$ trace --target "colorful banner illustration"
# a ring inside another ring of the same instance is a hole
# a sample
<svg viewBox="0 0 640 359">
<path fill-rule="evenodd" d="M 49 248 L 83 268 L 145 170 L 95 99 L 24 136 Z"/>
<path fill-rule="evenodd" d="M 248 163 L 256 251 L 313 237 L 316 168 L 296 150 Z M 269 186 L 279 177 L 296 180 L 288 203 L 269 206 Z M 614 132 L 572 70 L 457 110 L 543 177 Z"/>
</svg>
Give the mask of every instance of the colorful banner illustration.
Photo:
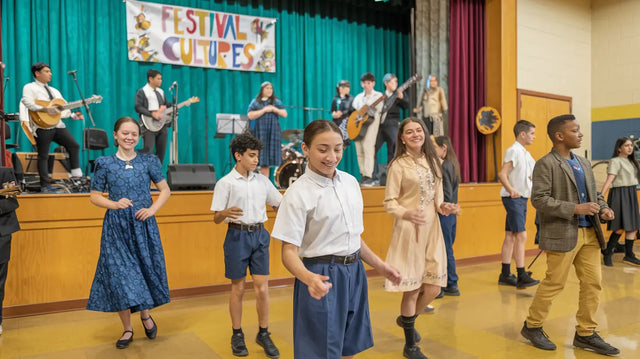
<svg viewBox="0 0 640 359">
<path fill-rule="evenodd" d="M 267 18 L 226 13 L 187 7 L 127 0 L 126 7 L 128 59 L 134 61 L 157 62 L 178 65 L 246 71 L 276 72 L 275 49 L 275 18 Z"/>
</svg>

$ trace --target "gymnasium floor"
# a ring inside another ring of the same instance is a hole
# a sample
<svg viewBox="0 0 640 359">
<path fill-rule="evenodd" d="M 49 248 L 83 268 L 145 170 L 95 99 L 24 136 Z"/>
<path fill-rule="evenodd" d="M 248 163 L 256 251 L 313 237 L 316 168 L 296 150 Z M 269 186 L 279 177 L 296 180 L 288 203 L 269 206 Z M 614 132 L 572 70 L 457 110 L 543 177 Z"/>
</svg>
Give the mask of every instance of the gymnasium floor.
<svg viewBox="0 0 640 359">
<path fill-rule="evenodd" d="M 122 331 L 117 315 L 83 311 L 78 311 L 20 318 L 6 319 L 3 324 L 4 332 L 0 337 L 0 358 L 232 358 L 229 344 L 231 331 L 230 321 L 227 311 L 227 294 L 218 294 L 209 296 L 177 300 L 152 312 L 159 328 L 158 338 L 153 341 L 146 339 L 138 315 L 134 317 L 134 340 L 128 349 L 118 350 L 114 345 Z M 461 296 L 440 299 L 435 301 L 436 313 L 421 315 L 415 325 L 424 338 L 420 344 L 425 354 L 431 359 L 438 358 L 603 358 L 601 356 L 572 347 L 577 303 L 578 281 L 572 272 L 565 289 L 556 300 L 544 329 L 559 348 L 553 353 L 534 348 L 519 335 L 520 330 L 535 289 L 520 290 L 497 285 L 498 262 L 459 267 Z M 614 268 L 603 268 L 603 289 L 598 317 L 600 334 L 613 345 L 621 349 L 620 358 L 640 358 L 640 269 L 622 263 L 622 254 L 615 254 Z M 375 346 L 355 358 L 402 358 L 403 337 L 402 330 L 394 324 L 399 308 L 400 295 L 383 291 L 381 277 L 372 277 L 369 281 L 371 313 Z M 271 317 L 270 331 L 284 358 L 293 358 L 291 286 L 271 289 Z M 254 341 L 257 330 L 254 294 L 250 292 L 245 295 L 244 329 L 250 358 L 265 358 L 264 352 Z M 543 254 L 532 268 L 535 278 L 541 278 L 545 267 L 545 258 Z"/>
</svg>

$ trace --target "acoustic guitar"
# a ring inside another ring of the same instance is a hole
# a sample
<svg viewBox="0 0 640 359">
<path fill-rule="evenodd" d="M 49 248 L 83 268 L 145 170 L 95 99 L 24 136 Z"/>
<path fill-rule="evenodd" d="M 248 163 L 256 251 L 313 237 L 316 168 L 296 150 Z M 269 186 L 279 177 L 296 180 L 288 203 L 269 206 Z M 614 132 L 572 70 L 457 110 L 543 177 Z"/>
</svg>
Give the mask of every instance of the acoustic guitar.
<svg viewBox="0 0 640 359">
<path fill-rule="evenodd" d="M 144 115 L 140 115 L 142 121 L 147 129 L 152 132 L 157 132 L 161 130 L 165 125 L 170 123 L 172 119 L 172 115 L 174 110 L 178 110 L 184 106 L 188 106 L 193 103 L 199 102 L 201 100 L 199 98 L 194 96 L 189 99 L 178 104 L 174 107 L 170 107 L 163 110 L 159 119 L 156 119 L 151 116 Z"/>
<path fill-rule="evenodd" d="M 385 94 L 370 105 L 365 105 L 358 110 L 353 112 L 349 117 L 347 121 L 347 132 L 349 139 L 354 140 L 361 139 L 366 134 L 366 130 L 373 120 L 370 118 L 369 109 L 374 108 L 381 102 L 385 100 L 388 96 Z M 396 89 L 396 92 L 403 92 L 410 86 L 416 82 L 421 80 L 423 76 L 416 74 Z"/>
<path fill-rule="evenodd" d="M 56 126 L 59 122 L 61 118 L 61 113 L 53 115 L 49 114 L 46 112 L 41 112 L 29 111 L 30 118 L 38 127 L 46 129 Z M 58 98 L 50 100 L 33 100 L 38 105 L 44 107 L 57 107 L 61 112 L 65 110 L 77 108 L 83 106 L 82 100 L 67 103 L 64 99 Z M 99 95 L 93 95 L 84 101 L 88 104 L 93 103 L 98 103 L 102 101 L 103 97 Z"/>
</svg>

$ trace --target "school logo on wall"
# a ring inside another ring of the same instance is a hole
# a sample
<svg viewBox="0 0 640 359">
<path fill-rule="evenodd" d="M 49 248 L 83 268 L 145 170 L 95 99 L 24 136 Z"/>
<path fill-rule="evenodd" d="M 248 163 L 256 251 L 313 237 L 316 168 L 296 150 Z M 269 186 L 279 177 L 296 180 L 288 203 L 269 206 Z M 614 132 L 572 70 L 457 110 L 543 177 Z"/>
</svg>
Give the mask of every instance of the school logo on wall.
<svg viewBox="0 0 640 359">
<path fill-rule="evenodd" d="M 178 65 L 246 71 L 276 72 L 275 25 L 277 19 L 240 15 L 187 7 L 127 0 L 126 9 L 128 59 L 134 61 L 157 62 Z"/>
</svg>

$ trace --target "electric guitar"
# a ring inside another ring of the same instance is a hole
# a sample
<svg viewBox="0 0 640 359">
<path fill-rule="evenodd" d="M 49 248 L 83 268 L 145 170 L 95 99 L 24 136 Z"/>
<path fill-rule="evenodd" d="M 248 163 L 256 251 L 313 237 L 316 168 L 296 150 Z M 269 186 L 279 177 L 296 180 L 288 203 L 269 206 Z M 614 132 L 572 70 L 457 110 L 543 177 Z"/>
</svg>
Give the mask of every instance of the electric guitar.
<svg viewBox="0 0 640 359">
<path fill-rule="evenodd" d="M 59 122 L 61 118 L 61 113 L 55 114 L 53 115 L 46 112 L 41 112 L 29 111 L 30 117 L 34 124 L 41 128 L 47 129 L 56 126 Z M 61 112 L 65 110 L 77 108 L 83 106 L 82 100 L 67 103 L 64 99 L 58 98 L 50 100 L 33 100 L 38 105 L 44 107 L 55 107 Z M 102 102 L 103 97 L 99 95 L 93 95 L 89 98 L 85 99 L 86 104 Z"/>
<path fill-rule="evenodd" d="M 194 96 L 189 99 L 178 104 L 174 107 L 170 107 L 163 110 L 159 119 L 156 119 L 151 116 L 144 115 L 140 115 L 141 118 L 144 125 L 149 131 L 153 132 L 157 132 L 161 130 L 165 125 L 170 123 L 172 119 L 172 115 L 174 110 L 178 111 L 181 107 L 188 106 L 193 103 L 199 102 L 201 100 L 199 98 Z"/>
<path fill-rule="evenodd" d="M 385 94 L 370 105 L 365 105 L 358 110 L 353 112 L 349 117 L 347 121 L 347 131 L 349 139 L 354 140 L 361 139 L 365 134 L 368 127 L 372 122 L 369 112 L 370 108 L 375 108 L 378 104 L 386 99 L 387 95 Z M 396 92 L 403 92 L 407 88 L 416 82 L 421 80 L 423 76 L 416 74 L 396 89 Z"/>
</svg>

